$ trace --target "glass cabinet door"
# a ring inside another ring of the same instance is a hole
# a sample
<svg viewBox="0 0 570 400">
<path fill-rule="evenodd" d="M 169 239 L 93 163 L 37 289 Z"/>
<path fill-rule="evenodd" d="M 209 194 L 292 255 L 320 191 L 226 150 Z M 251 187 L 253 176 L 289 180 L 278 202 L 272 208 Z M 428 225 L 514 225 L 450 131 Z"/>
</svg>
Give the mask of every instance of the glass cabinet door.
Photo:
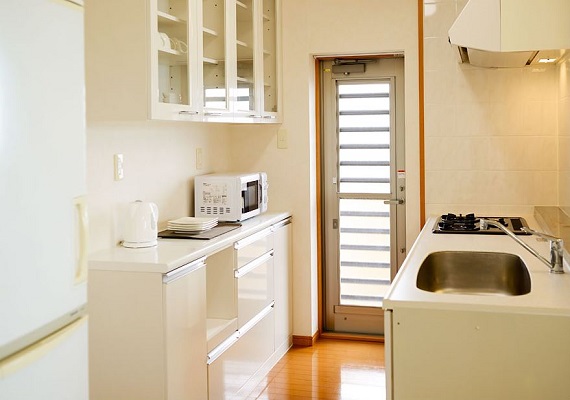
<svg viewBox="0 0 570 400">
<path fill-rule="evenodd" d="M 225 0 L 202 0 L 203 38 L 203 105 L 205 109 L 224 111 L 228 111 L 228 96 L 226 70 L 226 58 L 227 60 L 225 41 L 226 34 L 225 29 Z"/>
<path fill-rule="evenodd" d="M 190 74 L 189 53 L 190 37 L 188 0 L 158 0 L 156 13 L 157 19 L 157 25 L 154 34 L 155 45 L 158 61 L 158 67 L 156 71 L 158 80 L 158 91 L 152 94 L 159 103 L 165 103 L 192 106 L 189 78 Z"/>
<path fill-rule="evenodd" d="M 278 113 L 277 88 L 277 41 L 276 0 L 263 0 L 263 92 L 263 111 L 266 113 Z"/>
<path fill-rule="evenodd" d="M 236 0 L 236 34 L 237 74 L 236 111 L 241 112 L 253 112 L 255 109 L 255 93 L 254 78 L 255 54 L 254 49 L 255 45 L 254 36 L 254 0 Z"/>
</svg>

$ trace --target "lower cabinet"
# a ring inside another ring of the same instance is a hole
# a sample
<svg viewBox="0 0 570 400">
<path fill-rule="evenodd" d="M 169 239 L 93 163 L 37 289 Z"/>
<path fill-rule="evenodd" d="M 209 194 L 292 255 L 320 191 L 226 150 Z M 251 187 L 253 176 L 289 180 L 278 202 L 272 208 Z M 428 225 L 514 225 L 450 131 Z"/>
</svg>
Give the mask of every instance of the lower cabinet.
<svg viewBox="0 0 570 400">
<path fill-rule="evenodd" d="M 91 271 L 89 289 L 89 376 L 90 400 L 108 400 L 112 399 L 131 400 L 204 400 L 207 396 L 205 293 L 206 267 L 201 259 L 166 274 L 119 271 Z"/>
<path fill-rule="evenodd" d="M 206 268 L 202 261 L 194 270 L 181 271 L 170 276 L 168 274 L 163 277 L 163 286 L 165 325 L 166 377 L 166 398 L 171 399 L 203 399 L 207 392 L 206 380 L 207 376 L 204 366 L 204 354 L 206 354 L 206 311 L 204 304 L 206 293 L 205 281 L 206 277 Z"/>
<path fill-rule="evenodd" d="M 292 275 L 292 247 L 291 232 L 292 226 L 290 220 L 286 220 L 281 223 L 274 226 L 274 254 L 273 261 L 275 266 L 274 271 L 275 325 L 275 350 L 279 353 L 287 351 L 292 344 Z"/>
<path fill-rule="evenodd" d="M 218 353 L 214 350 L 210 355 L 208 370 L 208 399 L 233 399 L 246 397 L 256 384 L 255 375 L 271 357 L 274 351 L 274 314 L 273 307 L 269 306 L 266 311 L 261 313 L 259 321 L 252 320 L 250 325 L 243 326 L 247 331 L 243 332 L 239 331 L 239 336 L 227 347 Z"/>
<path fill-rule="evenodd" d="M 166 273 L 137 271 L 135 261 L 124 267 L 125 260 L 110 261 L 91 269 L 88 293 L 89 309 L 89 387 L 91 400 L 214 400 L 246 398 L 292 344 L 291 301 L 291 267 L 290 220 L 286 219 L 239 241 L 241 246 L 235 246 L 238 242 L 228 240 L 228 246 Z"/>
</svg>

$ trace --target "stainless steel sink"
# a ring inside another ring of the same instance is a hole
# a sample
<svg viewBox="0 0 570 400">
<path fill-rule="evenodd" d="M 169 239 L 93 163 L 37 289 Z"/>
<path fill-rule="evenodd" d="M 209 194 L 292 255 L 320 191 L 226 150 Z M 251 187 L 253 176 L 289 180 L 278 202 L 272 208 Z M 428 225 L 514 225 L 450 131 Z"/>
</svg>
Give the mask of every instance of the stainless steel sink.
<svg viewBox="0 0 570 400">
<path fill-rule="evenodd" d="M 530 275 L 524 262 L 516 255 L 504 253 L 457 251 L 444 251 L 429 254 L 420 267 L 417 278 L 416 285 L 420 289 L 436 293 L 480 295 L 497 295 L 514 296 L 528 294 L 531 289 Z"/>
</svg>

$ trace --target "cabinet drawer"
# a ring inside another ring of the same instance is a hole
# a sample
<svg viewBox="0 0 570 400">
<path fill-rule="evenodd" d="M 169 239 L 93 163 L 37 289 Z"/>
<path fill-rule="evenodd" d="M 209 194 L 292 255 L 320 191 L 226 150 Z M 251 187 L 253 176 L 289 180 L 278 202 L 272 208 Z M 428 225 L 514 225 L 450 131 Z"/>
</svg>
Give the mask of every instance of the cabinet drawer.
<svg viewBox="0 0 570 400">
<path fill-rule="evenodd" d="M 266 253 L 235 271 L 236 285 L 237 289 L 238 321 L 238 328 L 240 328 L 258 314 L 274 300 L 274 269 L 273 250 Z"/>
<path fill-rule="evenodd" d="M 236 253 L 236 268 L 238 269 L 258 258 L 273 249 L 274 236 L 270 227 L 255 234 L 236 242 L 234 246 Z"/>
<path fill-rule="evenodd" d="M 274 313 L 272 307 L 269 312 L 255 325 L 238 339 L 218 357 L 208 365 L 208 373 L 209 399 L 221 399 L 242 398 L 238 395 L 244 396 L 248 393 L 239 393 L 259 369 L 271 356 L 274 350 L 273 340 L 274 332 Z"/>
</svg>

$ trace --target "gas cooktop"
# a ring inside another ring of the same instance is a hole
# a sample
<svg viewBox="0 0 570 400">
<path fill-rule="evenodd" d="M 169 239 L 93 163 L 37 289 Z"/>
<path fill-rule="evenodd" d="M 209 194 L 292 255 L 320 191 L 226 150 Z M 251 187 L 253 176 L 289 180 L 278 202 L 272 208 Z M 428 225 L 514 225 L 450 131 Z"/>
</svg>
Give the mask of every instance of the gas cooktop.
<svg viewBox="0 0 570 400">
<path fill-rule="evenodd" d="M 477 217 L 473 213 L 464 215 L 461 214 L 457 215 L 451 213 L 440 216 L 432 229 L 433 233 L 472 234 L 506 234 L 498 228 L 490 225 L 488 230 L 480 230 L 480 218 L 488 219 L 497 221 L 517 235 L 529 235 L 529 233 L 523 231 L 522 228 L 528 228 L 528 225 L 524 218 L 520 217 Z"/>
</svg>

